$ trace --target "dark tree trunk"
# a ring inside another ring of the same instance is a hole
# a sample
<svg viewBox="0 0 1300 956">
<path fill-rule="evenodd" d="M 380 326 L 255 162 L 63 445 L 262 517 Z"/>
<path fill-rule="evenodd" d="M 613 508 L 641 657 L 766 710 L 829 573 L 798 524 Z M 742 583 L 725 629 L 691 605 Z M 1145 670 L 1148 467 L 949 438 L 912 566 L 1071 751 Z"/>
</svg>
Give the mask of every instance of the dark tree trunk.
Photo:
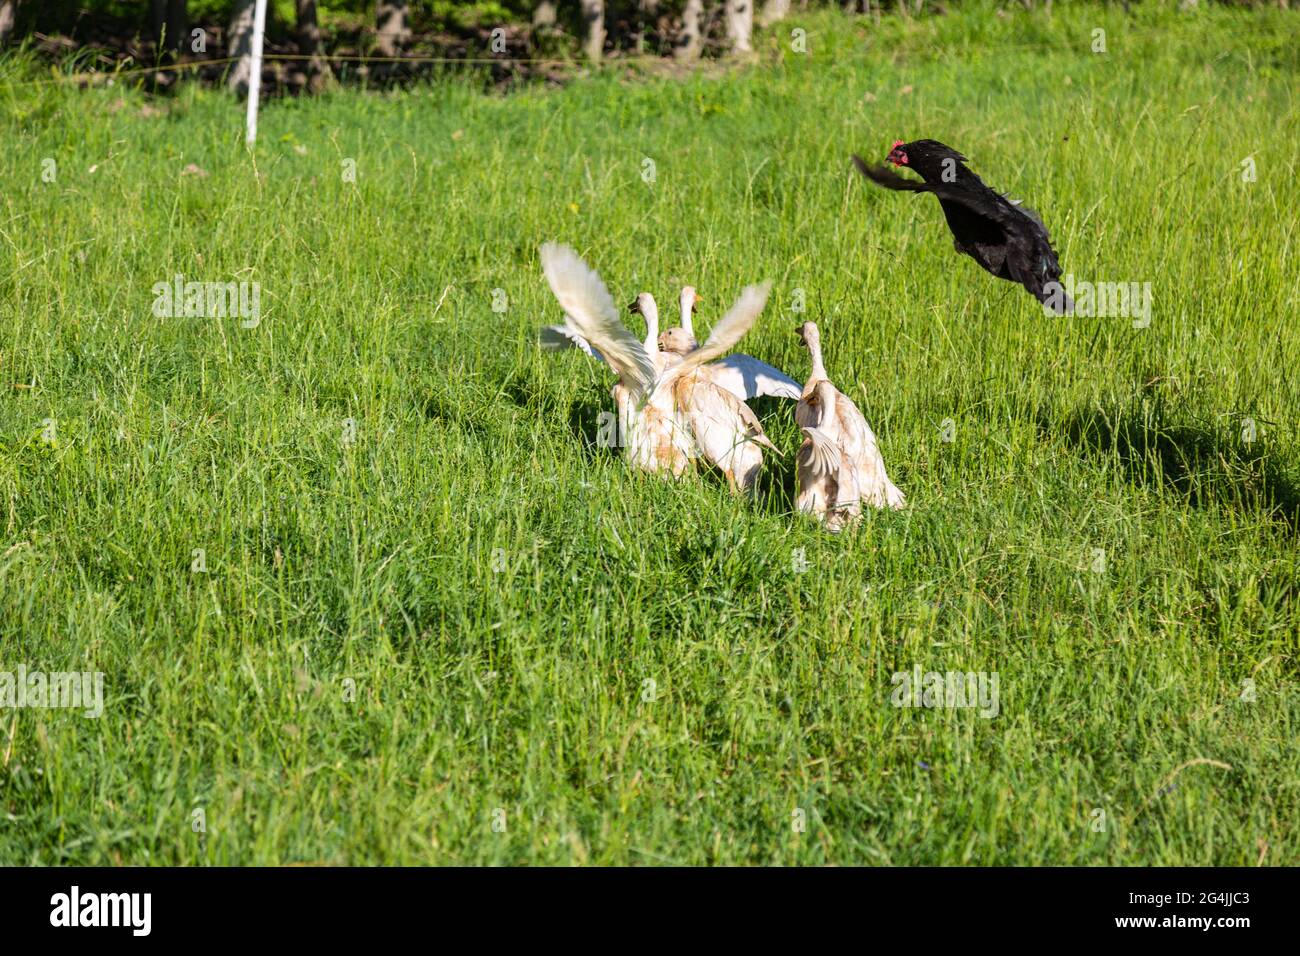
<svg viewBox="0 0 1300 956">
<path fill-rule="evenodd" d="M 631 19 L 635 23 L 634 35 L 636 48 L 638 53 L 644 53 L 647 35 L 657 26 L 661 9 L 661 0 L 635 0 L 635 12 Z"/>
<path fill-rule="evenodd" d="M 226 79 L 227 88 L 233 92 L 241 94 L 247 91 L 251 72 L 251 50 L 254 21 L 254 0 L 236 0 L 235 6 L 230 25 L 227 31 L 227 56 L 238 58 L 231 67 Z"/>
<path fill-rule="evenodd" d="M 318 22 L 316 0 L 296 0 L 296 32 L 300 53 L 312 56 L 306 65 L 307 82 L 310 92 L 318 92 L 328 81 L 332 73 L 322 55 L 322 35 Z"/>
<path fill-rule="evenodd" d="M 167 5 L 165 29 L 165 43 L 168 48 L 179 53 L 187 48 L 188 32 L 189 26 L 187 8 L 187 0 L 168 0 Z"/>
</svg>

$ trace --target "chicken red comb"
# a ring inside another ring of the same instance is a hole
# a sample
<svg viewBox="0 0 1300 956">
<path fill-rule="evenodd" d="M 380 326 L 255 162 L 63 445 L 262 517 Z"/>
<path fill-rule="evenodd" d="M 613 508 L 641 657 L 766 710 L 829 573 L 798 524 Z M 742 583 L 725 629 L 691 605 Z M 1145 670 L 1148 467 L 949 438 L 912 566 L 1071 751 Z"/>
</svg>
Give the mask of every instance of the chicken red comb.
<svg viewBox="0 0 1300 956">
<path fill-rule="evenodd" d="M 905 145 L 904 141 L 898 138 L 891 146 L 891 150 L 895 149 L 901 146 Z"/>
</svg>

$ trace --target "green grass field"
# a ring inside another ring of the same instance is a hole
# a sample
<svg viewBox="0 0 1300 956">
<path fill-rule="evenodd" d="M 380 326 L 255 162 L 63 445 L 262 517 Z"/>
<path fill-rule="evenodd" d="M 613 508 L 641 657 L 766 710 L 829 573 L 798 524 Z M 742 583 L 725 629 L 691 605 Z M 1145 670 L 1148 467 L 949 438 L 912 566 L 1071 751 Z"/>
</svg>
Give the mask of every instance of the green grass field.
<svg viewBox="0 0 1300 956">
<path fill-rule="evenodd" d="M 799 16 L 757 38 L 757 64 L 674 77 L 640 65 L 500 96 L 461 76 L 393 95 L 352 91 L 265 105 L 255 156 L 243 148 L 242 103 L 192 85 L 161 101 L 119 87 L 78 89 L 13 58 L 0 67 L 0 671 L 103 671 L 105 713 L 0 709 L 0 863 L 181 864 L 1294 864 L 1300 861 L 1300 556 L 1297 167 L 1300 122 L 1294 13 L 1057 6 L 1054 14 L 972 12 L 912 21 Z M 747 282 L 774 279 L 773 300 L 741 348 L 804 378 L 808 359 L 792 329 L 808 317 L 821 323 L 830 372 L 866 413 L 909 506 L 836 538 L 791 511 L 797 431 L 788 402 L 755 403 L 783 457 L 769 456 L 760 502 L 737 502 L 712 473 L 676 484 L 636 474 L 594 438 L 613 377 L 579 353 L 542 354 L 534 330 L 561 315 L 541 276 L 536 249 L 547 239 L 574 244 L 625 302 L 649 289 L 672 320 L 681 283 L 701 289 L 706 328 Z M 989 183 L 1031 203 L 1047 220 L 1066 271 L 1086 280 L 1152 283 L 1152 319 L 1047 317 L 1031 297 L 955 254 L 936 202 L 872 188 L 850 171 L 851 151 L 881 159 L 896 137 L 952 142 Z M 892 707 L 891 675 L 914 668 L 996 673 L 1000 713 Z M 174 278 L 260 282 L 262 320 L 155 318 L 153 285 Z M 807 30 L 807 55 L 789 50 L 793 28 Z"/>
</svg>

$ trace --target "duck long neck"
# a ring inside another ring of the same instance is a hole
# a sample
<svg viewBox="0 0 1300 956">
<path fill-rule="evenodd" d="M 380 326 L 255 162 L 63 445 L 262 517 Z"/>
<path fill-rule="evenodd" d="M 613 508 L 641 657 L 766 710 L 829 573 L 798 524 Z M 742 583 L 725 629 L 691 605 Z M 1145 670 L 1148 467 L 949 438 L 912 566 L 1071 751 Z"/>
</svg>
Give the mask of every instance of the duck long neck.
<svg viewBox="0 0 1300 956">
<path fill-rule="evenodd" d="M 823 362 L 820 344 L 819 335 L 815 333 L 807 337 L 807 342 L 811 358 L 811 368 L 809 378 L 815 380 L 828 378 Z"/>
<path fill-rule="evenodd" d="M 817 391 L 821 402 L 822 410 L 820 422 L 825 423 L 834 420 L 836 403 L 835 396 L 835 390 L 826 379 L 818 385 Z"/>
<path fill-rule="evenodd" d="M 694 296 L 686 290 L 683 290 L 679 299 L 681 316 L 681 325 L 688 335 L 694 338 L 693 326 L 692 322 L 693 302 Z"/>
<path fill-rule="evenodd" d="M 658 350 L 659 320 L 656 301 L 648 294 L 640 307 L 647 324 L 647 333 L 644 345 L 645 349 L 652 354 Z"/>
</svg>

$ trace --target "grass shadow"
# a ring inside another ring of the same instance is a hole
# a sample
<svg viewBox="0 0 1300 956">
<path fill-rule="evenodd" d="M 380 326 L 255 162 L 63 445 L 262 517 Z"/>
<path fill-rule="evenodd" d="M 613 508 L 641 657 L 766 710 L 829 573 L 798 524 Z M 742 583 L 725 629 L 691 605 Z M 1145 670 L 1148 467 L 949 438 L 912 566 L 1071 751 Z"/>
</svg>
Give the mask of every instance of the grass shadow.
<svg viewBox="0 0 1300 956">
<path fill-rule="evenodd" d="M 566 418 L 570 431 L 580 442 L 583 456 L 590 461 L 621 455 L 621 449 L 611 442 L 617 438 L 617 414 L 611 401 L 605 406 L 587 398 L 570 402 Z"/>
<path fill-rule="evenodd" d="M 1095 455 L 1112 457 L 1132 484 L 1161 486 L 1182 495 L 1193 508 L 1220 506 L 1242 511 L 1262 511 L 1294 533 L 1300 529 L 1300 487 L 1258 431 L 1258 426 L 1246 419 L 1237 434 L 1205 421 L 1190 420 L 1184 415 L 1175 417 L 1167 400 L 1160 395 L 1073 411 L 1063 417 L 1041 407 L 1032 415 L 1039 433 L 1048 438 L 1062 438 L 1072 447 Z"/>
</svg>

